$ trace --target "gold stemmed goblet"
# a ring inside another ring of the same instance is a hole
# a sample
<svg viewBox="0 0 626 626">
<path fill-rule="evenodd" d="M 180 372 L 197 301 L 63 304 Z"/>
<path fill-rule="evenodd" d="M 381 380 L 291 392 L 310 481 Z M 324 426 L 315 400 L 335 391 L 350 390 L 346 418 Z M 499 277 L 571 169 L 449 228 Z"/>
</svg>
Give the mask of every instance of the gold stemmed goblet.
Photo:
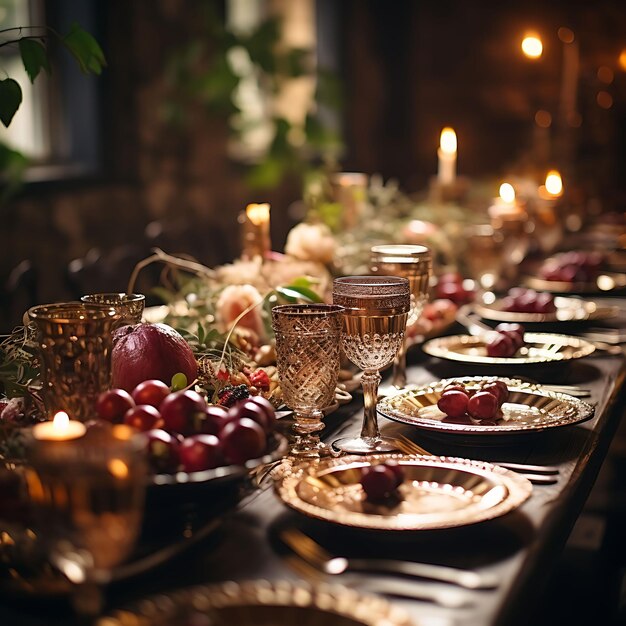
<svg viewBox="0 0 626 626">
<path fill-rule="evenodd" d="M 379 383 L 381 378 L 379 370 L 392 362 L 403 343 L 410 302 L 410 284 L 408 278 L 389 276 L 352 276 L 335 279 L 333 290 L 333 302 L 343 307 L 343 332 L 341 342 L 347 358 L 363 370 L 361 381 L 364 394 L 364 419 L 360 436 L 340 439 L 332 443 L 335 449 L 354 454 L 365 454 L 398 450 L 398 444 L 395 440 L 381 437 L 378 425 L 376 407 Z"/>
<path fill-rule="evenodd" d="M 272 309 L 272 325 L 276 340 L 277 366 L 285 403 L 294 411 L 294 428 L 296 439 L 290 453 L 297 457 L 317 457 L 330 453 L 329 447 L 320 442 L 318 434 L 323 428 L 323 409 L 334 402 L 339 368 L 339 355 L 342 320 L 340 306 L 324 304 L 279 305 Z"/>
<path fill-rule="evenodd" d="M 430 249 L 422 245 L 379 245 L 371 247 L 370 268 L 373 275 L 389 275 L 408 278 L 410 286 L 410 308 L 407 320 L 407 327 L 416 323 L 419 318 L 428 299 L 430 278 L 432 269 L 432 262 Z M 406 353 L 407 343 L 405 339 L 401 345 L 394 359 L 391 385 L 397 390 L 404 388 L 407 382 L 406 369 Z"/>
</svg>

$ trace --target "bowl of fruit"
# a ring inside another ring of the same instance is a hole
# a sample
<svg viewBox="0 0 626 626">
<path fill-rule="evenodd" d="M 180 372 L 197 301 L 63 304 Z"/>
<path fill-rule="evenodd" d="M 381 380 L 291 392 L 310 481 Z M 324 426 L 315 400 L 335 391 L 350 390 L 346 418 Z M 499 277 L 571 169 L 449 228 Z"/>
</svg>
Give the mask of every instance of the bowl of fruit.
<svg viewBox="0 0 626 626">
<path fill-rule="evenodd" d="M 626 274 L 607 271 L 608 266 L 606 256 L 599 252 L 570 251 L 558 254 L 545 260 L 539 268 L 536 276 L 527 277 L 525 281 L 526 285 L 531 288 L 559 293 L 588 293 L 609 292 L 626 288 Z"/>
<path fill-rule="evenodd" d="M 585 357 L 593 353 L 596 348 L 593 344 L 581 338 L 562 334 L 527 332 L 521 324 L 513 323 L 501 323 L 493 330 L 485 330 L 475 335 L 457 335 L 435 338 L 424 343 L 422 349 L 426 354 L 446 360 L 468 363 L 481 366 L 507 365 L 512 366 L 522 366 L 563 362 Z"/>
<path fill-rule="evenodd" d="M 473 310 L 484 319 L 495 321 L 504 321 L 530 324 L 564 322 L 580 322 L 589 320 L 608 319 L 615 316 L 618 312 L 612 307 L 600 307 L 596 303 L 575 297 L 556 296 L 549 292 L 520 287 L 510 289 L 504 297 L 497 297 L 490 293 L 485 293 L 473 304 Z"/>
<path fill-rule="evenodd" d="M 545 389 L 538 385 L 532 385 L 517 379 L 489 377 L 464 377 L 455 379 L 448 379 L 409 389 L 395 396 L 383 399 L 378 406 L 379 413 L 392 420 L 411 425 L 433 433 L 459 434 L 469 436 L 470 443 L 483 436 L 501 443 L 503 436 L 537 433 L 553 428 L 577 424 L 594 416 L 593 406 L 577 398 Z"/>
<path fill-rule="evenodd" d="M 148 484 L 155 488 L 173 486 L 223 483 L 245 477 L 254 467 L 277 460 L 286 454 L 288 446 L 285 438 L 275 431 L 276 417 L 274 408 L 270 402 L 261 396 L 252 396 L 234 401 L 230 407 L 208 403 L 205 397 L 192 389 L 176 390 L 159 380 L 141 381 L 130 393 L 122 389 L 111 389 L 100 395 L 96 407 L 99 417 L 112 423 L 123 423 L 136 429 L 143 440 L 152 473 Z"/>
</svg>

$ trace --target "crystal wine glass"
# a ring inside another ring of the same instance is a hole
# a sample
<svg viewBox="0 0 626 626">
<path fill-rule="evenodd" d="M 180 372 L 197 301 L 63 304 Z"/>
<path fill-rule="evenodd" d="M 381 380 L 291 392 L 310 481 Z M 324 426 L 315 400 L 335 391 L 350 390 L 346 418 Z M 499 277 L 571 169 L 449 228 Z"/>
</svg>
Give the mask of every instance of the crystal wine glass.
<svg viewBox="0 0 626 626">
<path fill-rule="evenodd" d="M 429 284 L 432 268 L 431 251 L 424 245 L 378 245 L 371 248 L 370 269 L 373 275 L 389 275 L 403 277 L 409 279 L 411 304 L 407 321 L 407 328 L 417 322 L 428 299 Z M 394 360 L 391 386 L 397 390 L 405 387 L 407 382 L 406 371 L 406 355 L 407 343 L 405 339 L 401 345 Z"/>
<path fill-rule="evenodd" d="M 395 440 L 381 437 L 378 425 L 376 406 L 380 375 L 379 370 L 392 362 L 403 343 L 410 302 L 410 284 L 408 278 L 388 276 L 351 276 L 334 280 L 333 302 L 343 307 L 343 323 L 342 346 L 347 358 L 363 370 L 361 382 L 364 394 L 364 419 L 360 436 L 352 438 L 342 438 L 332 443 L 334 448 L 353 454 L 365 454 L 398 450 L 398 445 Z"/>
<path fill-rule="evenodd" d="M 476 281 L 484 291 L 494 290 L 499 283 L 505 262 L 503 255 L 503 239 L 501 233 L 495 231 L 490 224 L 477 224 L 468 228 L 465 232 L 465 237 L 467 248 L 465 259 L 470 277 Z"/>
<path fill-rule="evenodd" d="M 334 402 L 339 368 L 339 351 L 342 325 L 341 306 L 322 304 L 278 305 L 272 309 L 272 325 L 276 340 L 277 366 L 284 398 L 287 405 L 294 410 L 296 441 L 290 453 L 297 457 L 316 457 L 330 453 L 329 448 L 320 442 L 317 433 L 323 429 L 323 409 Z"/>
</svg>

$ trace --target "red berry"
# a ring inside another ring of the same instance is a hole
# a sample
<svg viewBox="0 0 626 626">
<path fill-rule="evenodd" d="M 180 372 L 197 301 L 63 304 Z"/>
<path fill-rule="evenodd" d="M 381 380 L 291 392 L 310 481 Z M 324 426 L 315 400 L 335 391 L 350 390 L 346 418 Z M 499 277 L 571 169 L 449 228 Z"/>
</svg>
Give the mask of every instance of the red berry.
<svg viewBox="0 0 626 626">
<path fill-rule="evenodd" d="M 459 383 L 451 383 L 445 386 L 443 390 L 443 394 L 449 391 L 459 391 L 469 396 L 471 394 L 470 393 L 467 388 L 463 385 Z"/>
<path fill-rule="evenodd" d="M 100 394 L 96 403 L 96 410 L 100 418 L 115 423 L 121 423 L 126 412 L 136 404 L 129 393 L 121 389 L 111 389 Z"/>
<path fill-rule="evenodd" d="M 156 473 L 171 473 L 176 471 L 179 463 L 179 440 L 166 431 L 158 429 L 148 431 L 144 434 L 147 444 L 147 455 L 151 466 Z"/>
<path fill-rule="evenodd" d="M 499 334 L 488 341 L 486 347 L 487 355 L 491 357 L 512 357 L 516 351 L 514 341 L 507 335 Z"/>
<path fill-rule="evenodd" d="M 391 459 L 384 462 L 384 465 L 393 473 L 395 480 L 395 488 L 399 487 L 404 481 L 405 475 L 403 467 L 394 459 Z"/>
<path fill-rule="evenodd" d="M 266 433 L 269 429 L 269 426 L 266 414 L 262 407 L 255 403 L 249 400 L 237 402 L 231 409 L 229 409 L 227 419 L 232 417 L 237 418 L 248 418 L 258 423 Z"/>
<path fill-rule="evenodd" d="M 243 418 L 236 421 L 230 421 L 223 427 L 220 433 L 220 438 L 225 458 L 229 463 L 236 464 L 243 464 L 247 460 L 260 457 L 264 452 L 266 445 L 266 438 L 265 433 L 258 423 L 248 418 Z"/>
<path fill-rule="evenodd" d="M 162 402 L 170 393 L 170 389 L 164 382 L 154 379 L 144 381 L 135 387 L 132 393 L 132 397 L 137 405 L 150 405 L 158 409 L 159 409 Z"/>
<path fill-rule="evenodd" d="M 443 392 L 437 403 L 438 408 L 443 412 L 452 417 L 460 417 L 466 413 L 468 405 L 469 399 L 467 394 L 456 390 L 452 390 Z"/>
<path fill-rule="evenodd" d="M 270 387 L 270 379 L 266 371 L 262 369 L 258 369 L 250 374 L 249 378 L 252 385 L 263 391 L 269 391 Z"/>
<path fill-rule="evenodd" d="M 161 405 L 160 410 L 164 423 L 165 429 L 186 435 L 193 434 L 195 429 L 194 418 L 196 414 L 205 412 L 207 405 L 205 400 L 197 393 L 191 390 L 185 390 L 169 394 L 163 401 Z"/>
<path fill-rule="evenodd" d="M 256 404 L 261 407 L 264 411 L 266 416 L 267 423 L 270 430 L 274 428 L 275 422 L 275 411 L 274 407 L 271 402 L 262 396 L 251 396 L 248 401 Z"/>
<path fill-rule="evenodd" d="M 378 464 L 366 467 L 362 470 L 361 482 L 362 487 L 369 499 L 376 500 L 380 500 L 390 495 L 396 489 L 397 480 L 394 471 L 389 468 L 384 464 Z"/>
<path fill-rule="evenodd" d="M 482 391 L 477 393 L 469 400 L 468 407 L 468 413 L 473 417 L 477 419 L 492 419 L 499 407 L 498 399 L 496 396 L 488 392 Z"/>
<path fill-rule="evenodd" d="M 184 471 L 189 472 L 203 471 L 208 469 L 212 469 L 223 464 L 223 456 L 221 451 L 220 442 L 216 436 L 209 434 L 199 434 L 186 438 L 180 446 L 180 461 Z"/>
<path fill-rule="evenodd" d="M 124 416 L 124 423 L 140 431 L 148 431 L 158 427 L 161 420 L 161 415 L 157 409 L 149 405 L 138 405 L 128 410 Z"/>
</svg>

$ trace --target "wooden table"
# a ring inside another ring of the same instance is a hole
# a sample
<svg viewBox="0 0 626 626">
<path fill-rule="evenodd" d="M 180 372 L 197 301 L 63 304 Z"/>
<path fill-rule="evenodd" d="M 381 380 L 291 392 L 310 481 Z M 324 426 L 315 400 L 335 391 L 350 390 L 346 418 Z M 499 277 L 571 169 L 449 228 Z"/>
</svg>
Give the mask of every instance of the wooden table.
<svg viewBox="0 0 626 626">
<path fill-rule="evenodd" d="M 457 592 L 457 588 L 435 583 L 362 574 L 345 574 L 331 578 L 287 562 L 288 552 L 277 538 L 282 527 L 298 525 L 336 554 L 347 556 L 384 556 L 462 567 L 496 575 L 502 584 L 493 591 L 461 591 L 470 604 L 459 608 L 447 608 L 414 599 L 394 598 L 421 625 L 481 625 L 526 623 L 530 604 L 538 596 L 592 486 L 622 412 L 618 402 L 625 375 L 624 358 L 599 355 L 563 367 L 534 369 L 533 376 L 543 382 L 573 383 L 589 389 L 596 412 L 594 418 L 585 423 L 540 434 L 511 447 L 457 447 L 427 439 L 407 426 L 380 420 L 385 432 L 402 432 L 433 453 L 482 459 L 556 465 L 561 469 L 557 485 L 536 486 L 530 499 L 517 511 L 493 521 L 461 529 L 402 534 L 401 538 L 356 531 L 314 522 L 286 509 L 270 489 L 250 494 L 236 509 L 226 514 L 219 529 L 207 539 L 178 558 L 146 574 L 112 586 L 109 592 L 110 606 L 119 606 L 153 592 L 162 592 L 192 584 L 253 579 L 327 580 L 367 592 L 375 591 L 381 581 L 407 591 L 417 585 L 431 585 Z M 68 614 L 62 607 L 52 610 L 34 606 L 3 606 L 0 598 L 0 624 L 68 624 Z M 417 351 L 408 373 L 410 382 L 423 383 L 451 376 L 477 375 L 471 365 L 449 364 L 426 357 Z M 359 398 L 327 419 L 326 439 L 358 431 L 362 415 Z M 161 523 L 159 515 L 152 513 L 154 525 Z M 514 371 L 497 373 L 512 376 Z"/>
</svg>

